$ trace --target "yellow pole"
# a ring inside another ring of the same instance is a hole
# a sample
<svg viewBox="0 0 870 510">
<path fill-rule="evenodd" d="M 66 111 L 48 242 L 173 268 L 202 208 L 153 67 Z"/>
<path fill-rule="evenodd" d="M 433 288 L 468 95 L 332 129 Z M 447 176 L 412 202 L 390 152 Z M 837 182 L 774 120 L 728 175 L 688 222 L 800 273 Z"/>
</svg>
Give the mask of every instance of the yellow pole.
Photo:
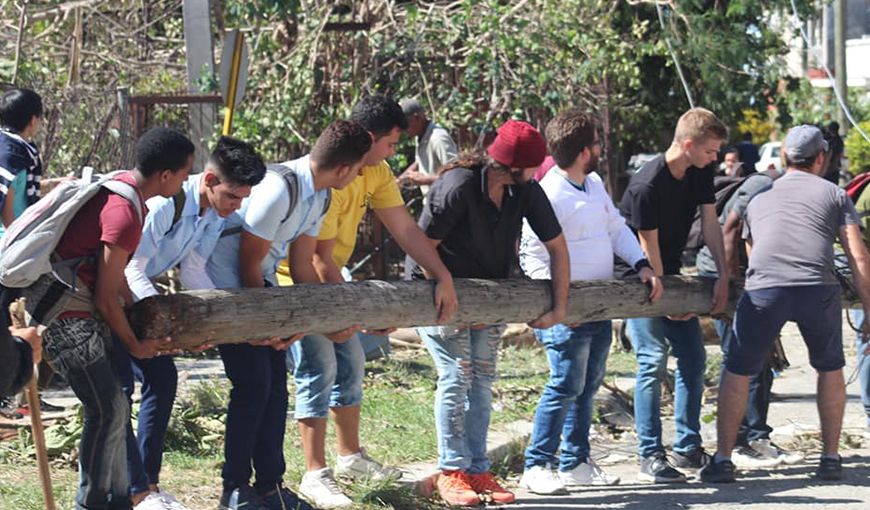
<svg viewBox="0 0 870 510">
<path fill-rule="evenodd" d="M 224 135 L 230 135 L 232 127 L 232 119 L 234 114 L 237 90 L 241 64 L 244 34 L 236 29 L 236 35 L 234 43 L 229 81 L 227 89 L 226 109 L 222 133 Z"/>
</svg>

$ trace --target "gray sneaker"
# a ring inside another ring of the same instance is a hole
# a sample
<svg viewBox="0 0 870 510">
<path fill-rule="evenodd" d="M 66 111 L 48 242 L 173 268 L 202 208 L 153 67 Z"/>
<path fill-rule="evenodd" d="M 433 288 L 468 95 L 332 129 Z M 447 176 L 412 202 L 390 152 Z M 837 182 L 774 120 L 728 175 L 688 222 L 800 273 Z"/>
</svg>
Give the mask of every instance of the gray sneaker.
<svg viewBox="0 0 870 510">
<path fill-rule="evenodd" d="M 639 481 L 651 483 L 684 483 L 688 480 L 685 475 L 673 467 L 667 458 L 665 451 L 657 452 L 650 456 L 641 459 L 640 468 L 637 478 Z"/>
</svg>

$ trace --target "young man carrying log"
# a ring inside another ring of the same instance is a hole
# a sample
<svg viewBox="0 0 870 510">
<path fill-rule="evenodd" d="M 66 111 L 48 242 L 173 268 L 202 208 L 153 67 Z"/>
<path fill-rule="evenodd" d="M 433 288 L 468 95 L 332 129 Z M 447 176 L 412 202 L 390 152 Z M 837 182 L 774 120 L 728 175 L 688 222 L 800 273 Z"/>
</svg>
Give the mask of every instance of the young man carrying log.
<svg viewBox="0 0 870 510">
<path fill-rule="evenodd" d="M 289 251 L 298 283 L 319 282 L 312 265 L 312 258 L 332 189 L 342 189 L 355 179 L 371 146 L 370 134 L 357 123 L 341 120 L 333 123 L 320 135 L 309 156 L 270 167 L 263 181 L 255 187 L 238 212 L 228 220 L 222 236 L 207 263 L 207 273 L 217 288 L 260 287 L 277 285 L 276 268 Z M 290 508 L 303 510 L 312 508 L 282 485 L 285 468 L 283 448 L 288 402 L 285 350 L 299 335 L 286 339 L 272 339 L 248 344 L 222 345 L 218 348 L 232 386 L 226 422 L 225 459 L 222 471 L 223 485 L 220 508 L 232 510 L 279 510 Z M 249 482 L 255 469 L 256 481 L 252 487 Z"/>
<path fill-rule="evenodd" d="M 326 336 L 310 334 L 291 347 L 295 367 L 296 397 L 295 417 L 298 421 L 306 462 L 306 472 L 300 485 L 300 492 L 319 506 L 327 508 L 349 507 L 353 503 L 338 487 L 326 461 L 325 448 L 327 415 L 333 416 L 336 429 L 338 458 L 336 464 L 336 474 L 350 478 L 398 478 L 401 473 L 397 470 L 383 466 L 368 455 L 360 443 L 359 430 L 365 358 L 359 338 L 352 329 Z M 446 321 L 455 313 L 457 303 L 452 277 L 406 209 L 394 177 L 385 159 L 392 155 L 407 122 L 399 105 L 390 98 L 376 95 L 363 98 L 352 110 L 351 120 L 363 126 L 374 141 L 364 159 L 363 166 L 351 184 L 335 193 L 315 246 L 314 264 L 321 282 L 344 283 L 340 270 L 348 261 L 354 250 L 358 228 L 367 210 L 371 208 L 404 250 L 416 258 L 436 279 L 434 320 Z M 290 267 L 295 281 L 297 269 L 292 263 Z"/>
<path fill-rule="evenodd" d="M 462 155 L 444 169 L 430 190 L 428 202 L 420 219 L 420 226 L 452 274 L 458 277 L 491 279 L 508 278 L 516 261 L 516 244 L 525 218 L 548 254 L 553 296 L 552 309 L 530 323 L 534 328 L 545 329 L 563 321 L 566 313 L 569 278 L 569 257 L 561 227 L 546 196 L 538 183 L 530 179 L 545 157 L 546 149 L 543 137 L 528 123 L 510 120 L 498 129 L 498 135 L 486 152 Z M 457 328 L 450 326 L 420 327 L 418 331 L 435 362 L 438 378 L 435 406 L 440 475 L 436 484 L 440 496 L 449 506 L 475 506 L 487 497 L 500 504 L 513 503 L 515 496 L 498 483 L 490 470 L 491 462 L 485 454 L 498 349 L 504 325 L 496 324 Z M 415 271 L 417 278 L 423 277 L 420 271 Z"/>
<path fill-rule="evenodd" d="M 842 341 L 842 307 L 841 288 L 834 273 L 834 242 L 838 236 L 848 258 L 865 313 L 870 310 L 870 255 L 863 242 L 858 215 L 851 200 L 844 191 L 823 178 L 830 155 L 828 145 L 818 127 L 803 125 L 790 130 L 784 142 L 787 170 L 769 189 L 757 195 L 748 205 L 743 231 L 749 257 L 745 291 L 738 303 L 732 328 L 733 338 L 726 347 L 717 408 L 717 452 L 711 463 L 701 471 L 701 479 L 708 482 L 727 483 L 735 481 L 735 470 L 730 458 L 746 405 L 750 378 L 761 372 L 777 334 L 788 320 L 797 323 L 809 351 L 810 363 L 818 374 L 818 402 L 823 450 L 815 476 L 824 480 L 841 480 L 842 464 L 838 449 L 846 396 L 842 369 L 845 364 Z"/>
<path fill-rule="evenodd" d="M 227 217 L 240 208 L 243 199 L 250 195 L 252 187 L 262 181 L 266 171 L 263 161 L 248 143 L 222 136 L 218 141 L 203 172 L 189 177 L 184 183 L 180 194 L 170 198 L 156 197 L 148 201 L 149 212 L 146 218 L 141 241 L 125 272 L 129 286 L 136 301 L 158 294 L 151 280 L 180 264 L 182 282 L 187 289 L 215 288 L 205 272 L 205 263 L 216 245 Z M 140 382 L 142 395 L 136 435 L 129 423 L 127 430 L 127 458 L 131 498 L 136 510 L 185 510 L 173 495 L 159 487 L 164 441 L 176 393 L 177 381 L 176 367 L 171 356 L 141 358 L 130 354 L 118 344 L 112 355 L 125 392 L 130 399 L 134 390 L 134 378 Z"/>
<path fill-rule="evenodd" d="M 576 326 L 557 324 L 547 329 L 535 329 L 535 334 L 547 350 L 551 377 L 544 390 L 535 414 L 534 428 L 525 456 L 525 470 L 519 485 L 537 494 L 564 494 L 585 485 L 611 485 L 619 482 L 619 478 L 606 473 L 592 460 L 588 437 L 594 409 L 594 397 L 604 377 L 612 336 L 611 320 L 586 322 Z M 613 203 L 596 171 L 602 149 L 593 117 L 573 108 L 561 114 L 549 123 L 546 130 L 547 146 L 556 163 L 540 183 L 564 232 L 570 257 L 571 280 L 612 280 L 614 254 L 636 270 L 641 281 L 651 285 L 650 301 L 655 301 L 662 293 L 662 283 L 654 273 L 637 240 Z M 529 222 L 524 222 L 519 261 L 526 275 L 535 279 L 550 279 L 550 260 L 546 247 L 533 231 Z"/>
<path fill-rule="evenodd" d="M 77 272 L 78 288 L 66 309 L 44 332 L 44 357 L 57 372 L 64 376 L 83 405 L 84 425 L 79 448 L 80 483 L 75 499 L 76 509 L 129 509 L 130 504 L 126 449 L 126 434 L 131 408 L 111 360 L 112 333 L 119 338 L 123 348 L 136 358 L 151 358 L 164 354 L 170 339 L 138 339 L 126 319 L 122 303 L 133 304 L 123 271 L 140 243 L 146 199 L 157 196 L 170 197 L 179 192 L 192 166 L 194 146 L 181 132 L 155 127 L 138 140 L 135 151 L 136 168 L 114 178 L 130 187 L 138 194 L 139 205 L 105 188 L 81 208 L 63 233 L 55 252 L 60 260 L 83 258 Z"/>
<path fill-rule="evenodd" d="M 657 275 L 680 274 L 681 257 L 696 211 L 700 206 L 703 237 L 713 256 L 719 275 L 714 288 L 711 315 L 721 312 L 727 304 L 729 273 L 725 261 L 722 233 L 716 213 L 713 180 L 718 153 L 728 134 L 725 126 L 711 111 L 696 107 L 683 114 L 677 124 L 672 144 L 667 151 L 647 163 L 633 176 L 620 204 L 620 209 L 628 224 L 637 234 L 641 245 Z M 627 318 L 627 330 L 637 356 L 638 366 L 635 390 L 635 417 L 641 461 L 638 479 L 653 483 L 686 482 L 686 476 L 674 467 L 695 471 L 705 466 L 710 456 L 701 448 L 700 415 L 706 356 L 698 317 Z M 661 417 L 661 383 L 666 374 L 667 357 L 671 349 L 677 359 L 675 406 L 676 437 L 673 447 L 674 465 L 669 461 L 662 443 Z M 634 272 L 631 268 L 621 266 L 623 276 Z"/>
</svg>

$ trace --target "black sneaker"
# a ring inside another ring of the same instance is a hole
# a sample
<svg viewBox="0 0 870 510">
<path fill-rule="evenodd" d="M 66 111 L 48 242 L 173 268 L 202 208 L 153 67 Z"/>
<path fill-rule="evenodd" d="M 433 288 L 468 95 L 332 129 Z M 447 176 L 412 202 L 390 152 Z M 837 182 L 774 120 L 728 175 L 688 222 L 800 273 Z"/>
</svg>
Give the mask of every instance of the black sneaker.
<svg viewBox="0 0 870 510">
<path fill-rule="evenodd" d="M 694 470 L 698 470 L 702 469 L 710 463 L 711 457 L 703 448 L 699 447 L 684 455 L 676 452 L 672 452 L 673 464 L 677 469 Z"/>
<path fill-rule="evenodd" d="M 233 489 L 224 489 L 220 499 L 219 510 L 270 510 L 270 507 L 266 505 L 262 498 L 252 486 L 246 485 L 241 487 Z"/>
<path fill-rule="evenodd" d="M 266 507 L 270 510 L 314 510 L 316 509 L 302 499 L 295 493 L 285 487 L 281 486 L 278 490 L 268 495 L 262 496 L 263 501 Z"/>
<path fill-rule="evenodd" d="M 687 481 L 686 476 L 671 465 L 667 458 L 666 454 L 662 451 L 641 459 L 640 468 L 637 478 L 640 481 L 655 483 L 683 483 Z"/>
<path fill-rule="evenodd" d="M 842 460 L 839 456 L 835 459 L 824 457 L 821 458 L 815 476 L 822 480 L 834 481 L 842 479 Z"/>
<path fill-rule="evenodd" d="M 709 483 L 735 483 L 735 465 L 729 460 L 716 461 L 712 460 L 700 470 L 700 477 L 701 481 Z"/>
</svg>

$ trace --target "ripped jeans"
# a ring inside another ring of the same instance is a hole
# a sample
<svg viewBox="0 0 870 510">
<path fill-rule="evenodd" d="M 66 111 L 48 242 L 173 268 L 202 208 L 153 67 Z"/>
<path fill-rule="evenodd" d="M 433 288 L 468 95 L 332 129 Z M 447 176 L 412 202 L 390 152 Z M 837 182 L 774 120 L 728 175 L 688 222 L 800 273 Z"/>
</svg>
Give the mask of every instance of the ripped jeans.
<svg viewBox="0 0 870 510">
<path fill-rule="evenodd" d="M 439 468 L 446 471 L 460 470 L 473 474 L 488 472 L 491 464 L 486 454 L 492 395 L 492 383 L 495 377 L 498 349 L 505 326 L 501 324 L 477 329 L 460 329 L 444 326 L 422 327 L 417 330 L 434 361 L 438 375 L 435 403 L 435 420 L 438 442 Z"/>
</svg>

